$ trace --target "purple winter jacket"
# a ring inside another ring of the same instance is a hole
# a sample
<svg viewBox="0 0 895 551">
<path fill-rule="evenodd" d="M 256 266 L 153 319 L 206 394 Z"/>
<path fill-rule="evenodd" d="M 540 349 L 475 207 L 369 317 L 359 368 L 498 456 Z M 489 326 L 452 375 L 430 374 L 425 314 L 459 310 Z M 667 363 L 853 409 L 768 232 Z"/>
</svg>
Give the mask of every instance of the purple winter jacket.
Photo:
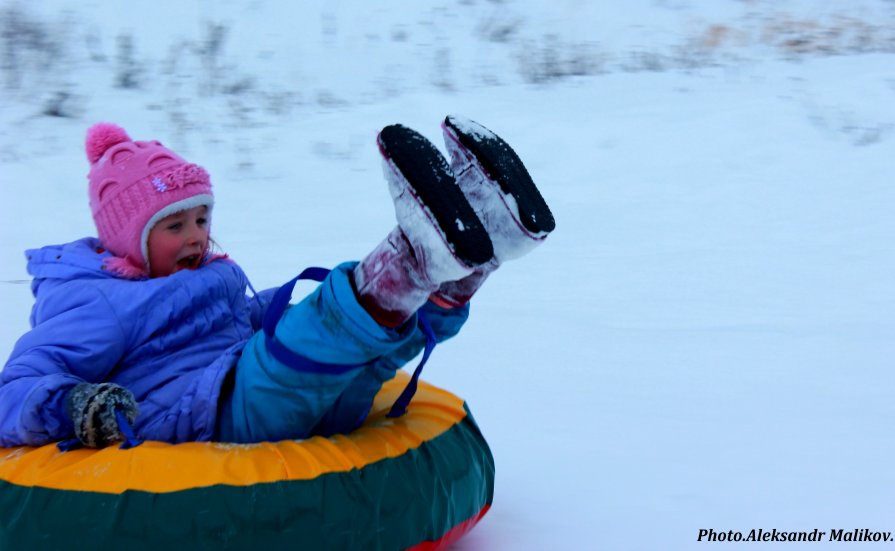
<svg viewBox="0 0 895 551">
<path fill-rule="evenodd" d="M 166 277 L 140 280 L 123 279 L 101 268 L 107 255 L 96 238 L 85 238 L 71 243 L 27 251 L 29 272 L 33 277 L 32 290 L 36 300 L 31 315 L 31 330 L 19 339 L 0 375 L 0 446 L 37 445 L 73 437 L 72 423 L 65 410 L 66 393 L 78 383 L 114 382 L 132 391 L 141 409 L 134 428 L 144 438 L 171 442 L 210 440 L 214 434 L 219 393 L 226 374 L 235 364 L 244 345 L 259 327 L 263 314 L 263 299 L 246 297 L 247 278 L 239 266 L 228 260 L 216 260 L 192 271 L 181 271 Z"/>
</svg>

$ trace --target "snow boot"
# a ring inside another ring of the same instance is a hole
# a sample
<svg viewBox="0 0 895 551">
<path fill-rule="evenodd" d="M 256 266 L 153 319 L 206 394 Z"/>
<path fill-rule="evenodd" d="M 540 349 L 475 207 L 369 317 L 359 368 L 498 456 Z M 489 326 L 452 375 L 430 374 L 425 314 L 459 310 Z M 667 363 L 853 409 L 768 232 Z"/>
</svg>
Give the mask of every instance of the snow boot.
<svg viewBox="0 0 895 551">
<path fill-rule="evenodd" d="M 460 280 L 443 284 L 432 297 L 433 302 L 446 307 L 457 307 L 466 303 L 495 269 L 505 262 L 525 255 L 542 242 L 555 227 L 554 217 L 519 157 L 504 140 L 480 124 L 460 117 L 447 116 L 442 125 L 445 142 L 451 158 L 451 167 L 459 186 L 486 229 L 493 244 L 494 256 L 489 262 L 475 268 L 472 274 Z"/>
<path fill-rule="evenodd" d="M 381 131 L 377 140 L 383 159 L 383 169 L 395 207 L 398 224 L 388 235 L 353 271 L 353 279 L 359 302 L 378 323 L 386 327 L 398 327 L 408 320 L 444 282 L 457 280 L 469 276 L 476 267 L 490 261 L 494 253 L 488 233 L 456 183 L 447 161 L 426 138 L 409 128 L 399 125 L 389 125 Z"/>
</svg>

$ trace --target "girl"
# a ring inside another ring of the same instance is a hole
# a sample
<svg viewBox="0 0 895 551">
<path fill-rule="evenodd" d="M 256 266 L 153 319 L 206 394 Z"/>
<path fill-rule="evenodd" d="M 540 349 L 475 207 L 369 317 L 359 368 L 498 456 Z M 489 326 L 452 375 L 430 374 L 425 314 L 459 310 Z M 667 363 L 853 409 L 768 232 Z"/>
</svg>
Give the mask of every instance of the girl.
<svg viewBox="0 0 895 551">
<path fill-rule="evenodd" d="M 90 206 L 99 236 L 26 252 L 36 301 L 30 318 L 32 329 L 18 340 L 0 376 L 0 446 L 37 445 L 73 437 L 88 447 L 102 447 L 123 438 L 131 425 L 143 438 L 172 442 L 215 440 L 248 443 L 351 431 L 363 421 L 380 386 L 431 340 L 442 341 L 456 334 L 468 316 L 470 298 L 496 267 L 531 250 L 554 229 L 553 217 L 518 157 L 504 141 L 473 121 L 448 116 L 442 125 L 451 160 L 450 166 L 434 146 L 418 133 L 397 124 L 382 129 L 377 140 L 399 223 L 363 261 L 343 263 L 331 271 L 309 270 L 322 283 L 299 304 L 286 308 L 293 283 L 246 297 L 247 278 L 238 265 L 225 256 L 210 254 L 210 230 L 214 200 L 208 173 L 155 141 L 133 141 L 121 127 L 105 123 L 89 128 L 86 141 Z"/>
</svg>

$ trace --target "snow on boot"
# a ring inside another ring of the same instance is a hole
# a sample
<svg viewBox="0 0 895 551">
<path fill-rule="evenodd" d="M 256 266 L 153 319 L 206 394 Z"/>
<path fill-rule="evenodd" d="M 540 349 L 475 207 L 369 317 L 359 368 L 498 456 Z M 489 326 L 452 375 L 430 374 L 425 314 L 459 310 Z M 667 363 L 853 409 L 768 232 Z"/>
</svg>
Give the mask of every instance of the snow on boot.
<svg viewBox="0 0 895 551">
<path fill-rule="evenodd" d="M 383 158 L 383 169 L 395 207 L 398 226 L 352 271 L 359 302 L 378 323 L 387 327 L 397 327 L 411 317 L 414 313 L 442 283 L 464 278 L 493 257 L 493 248 L 487 232 L 458 186 L 445 159 L 427 139 L 411 129 L 400 125 L 390 125 L 381 130 L 377 141 Z"/>
<path fill-rule="evenodd" d="M 442 125 L 445 142 L 451 157 L 451 168 L 460 187 L 488 231 L 494 247 L 494 259 L 475 269 L 472 275 L 458 281 L 443 284 L 431 299 L 441 306 L 454 307 L 466 304 L 492 271 L 504 262 L 521 257 L 540 244 L 555 227 L 553 215 L 517 154 L 504 140 L 480 124 L 460 117 L 448 116 Z"/>
</svg>

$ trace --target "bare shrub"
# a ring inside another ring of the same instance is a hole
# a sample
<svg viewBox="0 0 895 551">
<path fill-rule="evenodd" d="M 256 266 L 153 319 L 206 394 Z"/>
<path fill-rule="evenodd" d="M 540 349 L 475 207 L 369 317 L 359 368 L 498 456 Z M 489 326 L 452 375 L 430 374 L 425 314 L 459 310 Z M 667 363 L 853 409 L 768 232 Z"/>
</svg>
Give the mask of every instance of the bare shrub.
<svg viewBox="0 0 895 551">
<path fill-rule="evenodd" d="M 451 54 L 449 48 L 444 47 L 440 47 L 435 50 L 432 67 L 433 71 L 432 84 L 441 91 L 447 92 L 451 92 L 455 91 L 454 81 L 452 74 Z"/>
<path fill-rule="evenodd" d="M 225 71 L 221 58 L 224 48 L 225 41 L 229 33 L 229 29 L 224 24 L 206 22 L 204 26 L 204 36 L 194 48 L 195 53 L 199 58 L 203 72 L 200 87 L 200 93 L 207 96 L 212 96 L 216 94 L 220 87 L 224 86 L 222 82 Z M 225 85 L 232 89 L 234 84 Z"/>
<path fill-rule="evenodd" d="M 661 72 L 670 69 L 672 66 L 670 58 L 657 52 L 651 51 L 636 51 L 630 53 L 627 60 L 623 63 L 621 68 L 627 72 Z"/>
<path fill-rule="evenodd" d="M 520 74 L 525 81 L 531 83 L 544 83 L 574 76 L 585 76 L 599 74 L 605 72 L 605 59 L 595 44 L 587 42 L 564 42 L 555 34 L 544 35 L 539 41 L 523 41 L 517 55 Z"/>
<path fill-rule="evenodd" d="M 81 105 L 80 98 L 66 91 L 59 91 L 51 94 L 45 101 L 41 114 L 49 117 L 70 118 L 75 118 L 79 116 L 81 112 Z"/>
<path fill-rule="evenodd" d="M 477 35 L 484 40 L 488 42 L 503 44 L 508 44 L 518 35 L 524 23 L 524 19 L 517 16 L 508 16 L 503 14 L 498 17 L 493 15 L 484 19 L 476 30 Z"/>
<path fill-rule="evenodd" d="M 60 33 L 34 18 L 18 4 L 12 4 L 0 9 L 0 40 L 2 40 L 2 63 L 0 63 L 5 87 L 9 90 L 23 88 L 28 74 L 35 74 L 39 79 L 50 74 L 62 60 L 63 48 Z"/>
<path fill-rule="evenodd" d="M 116 42 L 117 46 L 116 65 L 114 82 L 116 88 L 127 89 L 136 89 L 140 87 L 140 76 L 142 72 L 140 65 L 135 58 L 135 50 L 133 36 L 129 34 L 123 34 L 118 36 Z"/>
<path fill-rule="evenodd" d="M 858 53 L 895 51 L 895 28 L 891 25 L 872 24 L 853 16 L 835 15 L 823 21 L 814 18 L 796 17 L 785 14 L 776 14 L 768 17 L 744 21 L 739 28 L 729 24 L 711 24 L 689 41 L 688 46 L 705 54 L 716 54 L 721 51 L 761 44 L 765 45 L 789 59 L 797 59 L 807 56 L 825 56 Z"/>
</svg>

